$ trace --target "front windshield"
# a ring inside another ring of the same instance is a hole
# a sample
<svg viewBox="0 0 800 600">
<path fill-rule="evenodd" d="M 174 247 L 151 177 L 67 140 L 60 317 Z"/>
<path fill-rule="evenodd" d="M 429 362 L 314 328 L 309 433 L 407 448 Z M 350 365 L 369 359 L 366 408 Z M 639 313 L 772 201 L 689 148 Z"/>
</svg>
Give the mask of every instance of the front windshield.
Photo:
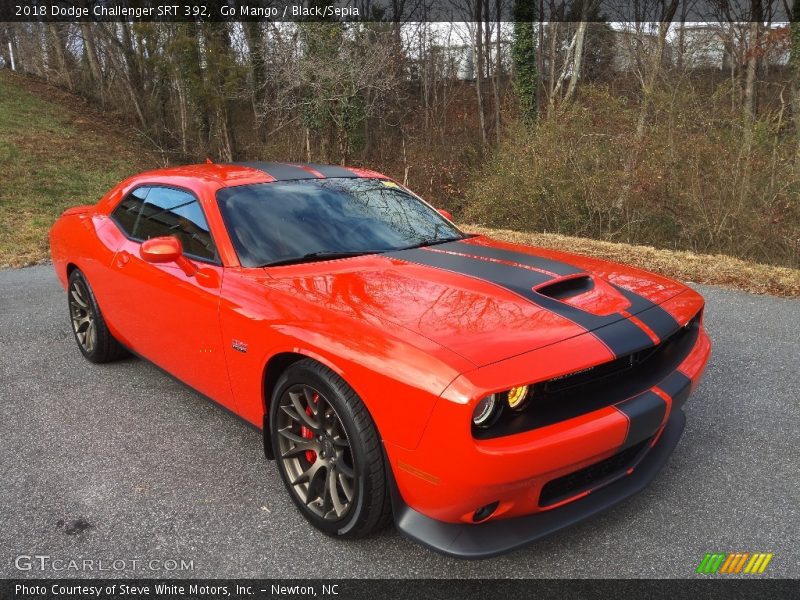
<svg viewBox="0 0 800 600">
<path fill-rule="evenodd" d="M 393 182 L 368 178 L 326 178 L 245 185 L 220 189 L 217 194 L 220 210 L 241 264 L 248 267 L 323 259 L 327 256 L 377 253 L 465 238 L 458 229 L 428 205 Z"/>
</svg>

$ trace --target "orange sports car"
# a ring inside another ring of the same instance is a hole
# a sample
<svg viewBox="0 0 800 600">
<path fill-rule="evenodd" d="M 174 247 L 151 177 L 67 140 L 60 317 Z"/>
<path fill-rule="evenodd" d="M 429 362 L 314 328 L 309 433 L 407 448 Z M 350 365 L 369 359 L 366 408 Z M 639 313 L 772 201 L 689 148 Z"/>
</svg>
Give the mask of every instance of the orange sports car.
<svg viewBox="0 0 800 600">
<path fill-rule="evenodd" d="M 582 256 L 501 242 L 460 231 L 445 211 L 438 211 L 393 180 L 373 171 L 313 164 L 245 163 L 221 165 L 208 163 L 146 172 L 121 182 L 96 204 L 68 209 L 49 232 L 54 268 L 67 293 L 69 314 L 79 350 L 88 360 L 101 364 L 133 351 L 263 430 L 265 456 L 274 459 L 290 497 L 309 522 L 330 536 L 362 537 L 393 520 L 402 533 L 442 553 L 475 559 L 508 551 L 599 512 L 642 489 L 656 474 L 678 442 L 686 420 L 681 408 L 701 377 L 711 348 L 702 324 L 703 298 L 682 284 L 645 271 Z"/>
</svg>

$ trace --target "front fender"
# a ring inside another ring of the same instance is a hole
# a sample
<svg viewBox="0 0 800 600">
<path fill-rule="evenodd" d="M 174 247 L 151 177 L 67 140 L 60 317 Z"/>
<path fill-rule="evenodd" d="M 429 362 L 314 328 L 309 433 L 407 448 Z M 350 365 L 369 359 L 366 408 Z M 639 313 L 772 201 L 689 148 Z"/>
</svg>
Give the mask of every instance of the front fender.
<svg viewBox="0 0 800 600">
<path fill-rule="evenodd" d="M 345 380 L 363 400 L 384 440 L 406 448 L 414 448 L 418 444 L 438 396 L 463 371 L 475 367 L 468 361 L 437 344 L 402 327 L 372 316 L 342 314 L 268 288 L 260 282 L 226 271 L 223 289 L 220 320 L 231 383 L 239 412 L 247 420 L 259 426 L 264 426 L 265 405 L 264 371 L 271 358 L 281 354 L 291 353 L 309 357 L 325 365 Z M 244 342 L 247 352 L 233 350 L 233 341 Z"/>
</svg>

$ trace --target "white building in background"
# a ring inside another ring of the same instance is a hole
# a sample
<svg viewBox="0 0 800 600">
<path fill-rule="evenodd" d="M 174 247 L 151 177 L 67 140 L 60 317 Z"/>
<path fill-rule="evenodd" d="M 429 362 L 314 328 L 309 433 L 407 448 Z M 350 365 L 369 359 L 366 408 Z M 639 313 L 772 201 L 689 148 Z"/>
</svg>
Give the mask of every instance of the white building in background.
<svg viewBox="0 0 800 600">
<path fill-rule="evenodd" d="M 741 46 L 747 35 L 747 23 L 687 23 L 682 25 L 676 24 L 670 30 L 664 52 L 664 65 L 680 66 L 687 70 L 703 70 L 707 69 L 728 70 L 737 60 L 743 62 L 744 51 Z M 643 66 L 636 63 L 655 49 L 658 42 L 656 34 L 648 31 L 636 31 L 627 27 L 612 24 L 614 31 L 614 51 L 612 63 L 613 69 L 618 72 L 630 71 Z M 787 65 L 789 60 L 789 45 L 781 41 L 780 29 L 786 24 L 777 24 L 762 32 L 765 63 L 771 67 L 779 67 Z"/>
<path fill-rule="evenodd" d="M 723 28 L 718 24 L 707 25 L 703 24 L 686 24 L 677 32 L 672 41 L 677 65 L 679 58 L 684 68 L 689 69 L 730 69 L 732 58 L 730 51 L 731 46 L 726 44 Z"/>
<path fill-rule="evenodd" d="M 636 63 L 655 51 L 659 40 L 655 33 L 636 31 L 625 29 L 614 29 L 614 39 L 612 61 L 612 69 L 617 72 L 626 72 L 639 68 L 640 70 L 643 66 Z M 667 60 L 669 49 L 665 47 L 665 60 Z"/>
<path fill-rule="evenodd" d="M 442 77 L 464 81 L 472 81 L 476 80 L 475 59 L 475 49 L 473 45 L 467 44 L 441 45 L 431 48 L 429 52 L 434 61 L 435 67 Z M 507 73 L 511 72 L 510 42 L 503 40 L 500 45 L 502 72 Z M 489 49 L 483 49 L 490 59 L 493 70 L 497 54 L 497 45 L 494 41 Z"/>
</svg>

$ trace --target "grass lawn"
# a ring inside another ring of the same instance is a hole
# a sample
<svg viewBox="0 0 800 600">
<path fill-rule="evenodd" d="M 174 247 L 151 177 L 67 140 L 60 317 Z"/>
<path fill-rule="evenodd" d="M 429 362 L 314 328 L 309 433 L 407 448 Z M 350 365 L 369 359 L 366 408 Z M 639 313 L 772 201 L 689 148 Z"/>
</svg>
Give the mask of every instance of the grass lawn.
<svg viewBox="0 0 800 600">
<path fill-rule="evenodd" d="M 126 128 L 119 132 L 75 97 L 54 90 L 38 82 L 24 79 L 0 69 L 0 266 L 20 266 L 40 262 L 48 257 L 47 231 L 62 211 L 69 206 L 96 202 L 111 187 L 125 177 L 143 169 L 155 166 L 154 157 L 140 150 L 138 142 L 129 142 L 136 135 Z"/>
</svg>

